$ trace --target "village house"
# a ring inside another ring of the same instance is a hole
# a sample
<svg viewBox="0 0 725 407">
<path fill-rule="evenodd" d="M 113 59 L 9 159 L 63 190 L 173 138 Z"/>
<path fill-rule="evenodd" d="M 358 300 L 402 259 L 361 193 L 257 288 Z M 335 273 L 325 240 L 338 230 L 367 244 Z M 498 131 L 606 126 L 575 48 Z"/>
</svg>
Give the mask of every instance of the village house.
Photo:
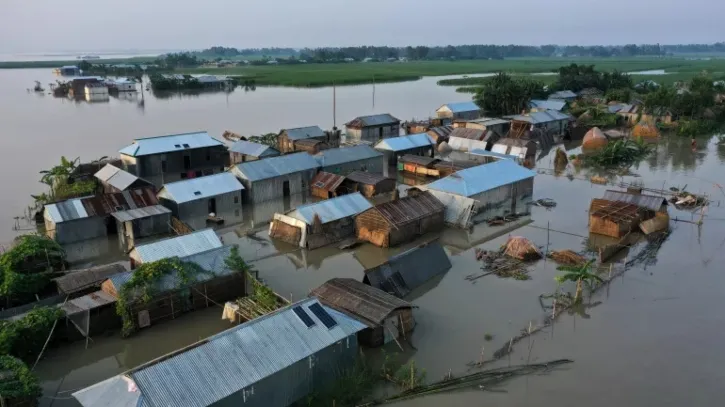
<svg viewBox="0 0 725 407">
<path fill-rule="evenodd" d="M 151 183 L 117 167 L 111 164 L 107 164 L 93 175 L 99 182 L 102 185 L 104 193 L 117 193 L 129 190 L 147 187 L 155 187 Z"/>
<path fill-rule="evenodd" d="M 441 202 L 429 193 L 424 192 L 414 196 L 410 196 L 377 205 L 358 215 L 355 219 L 355 228 L 359 239 L 367 241 L 381 247 L 393 247 L 411 241 L 424 234 L 441 230 L 444 226 L 444 212 L 445 208 Z"/>
<path fill-rule="evenodd" d="M 450 134 L 447 143 L 454 151 L 460 151 L 467 152 L 478 149 L 490 150 L 494 143 L 501 138 L 500 134 L 491 130 L 484 130 L 472 128 L 459 128 L 454 129 Z"/>
<path fill-rule="evenodd" d="M 58 293 L 71 297 L 75 297 L 91 293 L 97 291 L 101 288 L 101 284 L 111 276 L 127 271 L 123 265 L 116 263 L 70 271 L 63 275 L 53 280 L 56 284 L 58 289 Z"/>
<path fill-rule="evenodd" d="M 437 118 L 445 118 L 467 120 L 472 120 L 481 117 L 481 109 L 474 101 L 469 101 L 465 102 L 461 102 L 444 104 L 436 110 Z"/>
<path fill-rule="evenodd" d="M 132 270 L 139 265 L 173 257 L 183 258 L 209 250 L 222 247 L 222 243 L 216 233 L 211 229 L 205 229 L 188 234 L 161 240 L 151 243 L 135 246 L 129 255 Z"/>
<path fill-rule="evenodd" d="M 257 203 L 307 192 L 310 186 L 310 182 L 317 172 L 319 164 L 314 157 L 306 153 L 301 152 L 266 159 L 238 164 L 231 168 L 231 172 L 238 178 L 244 186 L 244 194 L 245 202 L 252 203 Z"/>
<path fill-rule="evenodd" d="M 529 168 L 535 167 L 537 148 L 537 143 L 532 140 L 507 138 L 503 138 L 496 142 L 491 149 L 491 152 L 513 156 L 516 158 L 516 162 Z"/>
<path fill-rule="evenodd" d="M 306 152 L 313 155 L 330 148 L 328 144 L 323 141 L 315 139 L 302 139 L 294 142 L 295 151 L 301 151 Z"/>
<path fill-rule="evenodd" d="M 538 111 L 553 110 L 563 112 L 568 108 L 568 101 L 561 99 L 556 99 L 542 100 L 532 99 L 529 103 L 529 107 L 531 112 Z"/>
<path fill-rule="evenodd" d="M 347 175 L 343 184 L 346 186 L 348 193 L 355 192 L 359 192 L 367 198 L 372 198 L 381 194 L 392 193 L 395 189 L 397 184 L 395 179 L 389 178 L 380 173 L 376 173 L 356 171 Z"/>
<path fill-rule="evenodd" d="M 269 229 L 269 236 L 304 248 L 313 249 L 341 241 L 355 235 L 355 224 L 353 217 L 373 207 L 360 193 L 352 193 L 314 203 L 301 206 L 285 214 L 275 214 Z"/>
<path fill-rule="evenodd" d="M 506 116 L 504 117 L 511 120 L 511 130 L 514 135 L 519 135 L 528 131 L 533 131 L 538 130 L 547 135 L 554 136 L 564 135 L 568 130 L 571 117 L 567 114 L 552 110 L 546 110 L 517 115 Z"/>
<path fill-rule="evenodd" d="M 333 278 L 322 285 L 312 290 L 310 295 L 315 297 L 323 304 L 352 317 L 365 324 L 367 328 L 358 333 L 358 343 L 370 347 L 382 346 L 399 338 L 408 338 L 415 325 L 413 314 L 413 305 L 379 289 L 350 278 Z"/>
<path fill-rule="evenodd" d="M 223 219 L 224 215 L 234 213 L 235 218 L 241 215 L 242 203 L 242 192 L 244 188 L 240 181 L 231 173 L 225 172 L 205 177 L 191 179 L 165 184 L 157 195 L 160 202 L 171 210 L 178 219 L 189 224 L 205 222 L 208 217 L 219 217 Z"/>
<path fill-rule="evenodd" d="M 570 102 L 576 100 L 578 96 L 577 94 L 569 90 L 561 90 L 563 91 L 558 91 L 550 94 L 547 99 L 553 99 L 564 100 L 568 102 Z"/>
<path fill-rule="evenodd" d="M 61 66 L 60 68 L 56 68 L 56 73 L 63 76 L 74 76 L 81 75 L 81 71 L 79 67 L 74 65 L 67 65 L 65 66 Z"/>
<path fill-rule="evenodd" d="M 413 155 L 404 155 L 399 160 L 399 164 L 402 168 L 403 171 L 424 176 L 439 176 L 439 173 L 435 166 L 440 160 L 440 159 L 429 157 Z"/>
<path fill-rule="evenodd" d="M 490 130 L 501 136 L 507 135 L 511 121 L 498 118 L 480 118 L 473 120 L 458 120 L 453 123 L 454 128 L 462 128 L 484 130 L 487 134 Z"/>
<path fill-rule="evenodd" d="M 419 246 L 391 257 L 384 263 L 364 271 L 363 283 L 379 289 L 399 298 L 403 298 L 425 283 L 437 277 L 444 275 L 452 266 L 449 258 L 442 246 L 436 240 Z"/>
<path fill-rule="evenodd" d="M 616 112 L 617 116 L 621 117 L 625 125 L 635 126 L 638 123 L 641 117 L 642 113 L 642 106 L 637 104 L 625 104 L 619 108 Z"/>
<path fill-rule="evenodd" d="M 298 151 L 309 151 L 311 145 L 316 143 L 304 142 L 297 146 L 297 141 L 308 140 L 314 140 L 325 143 L 326 148 L 335 148 L 339 146 L 340 142 L 340 132 L 334 128 L 333 131 L 324 131 L 318 126 L 307 126 L 296 128 L 284 129 L 279 132 L 277 139 L 278 150 L 283 154 Z"/>
<path fill-rule="evenodd" d="M 322 171 L 345 175 L 355 171 L 367 171 L 386 174 L 388 168 L 385 164 L 383 153 L 380 152 L 367 145 L 356 145 L 358 146 L 345 147 L 327 150 L 319 153 L 314 156 L 318 163 Z"/>
<path fill-rule="evenodd" d="M 85 84 L 84 88 L 84 92 L 85 100 L 89 102 L 105 101 L 109 101 L 109 90 L 105 83 L 101 82 L 91 82 Z"/>
<path fill-rule="evenodd" d="M 232 145 L 229 149 L 230 159 L 230 164 L 233 165 L 250 161 L 255 161 L 261 159 L 278 156 L 281 155 L 279 151 L 267 145 L 259 143 L 256 143 L 244 140 L 239 140 Z"/>
<path fill-rule="evenodd" d="M 449 135 L 453 131 L 454 127 L 453 125 L 449 125 L 445 126 L 434 127 L 429 129 L 425 131 L 429 136 L 436 144 L 440 144 L 443 141 L 447 140 Z M 421 132 L 408 132 L 411 134 L 419 133 Z"/>
<path fill-rule="evenodd" d="M 620 238 L 641 227 L 645 233 L 649 233 L 667 228 L 669 223 L 669 216 L 667 212 L 667 200 L 661 196 L 648 195 L 642 194 L 640 189 L 626 192 L 622 191 L 607 190 L 601 199 L 594 198 L 591 202 L 589 212 L 589 232 L 616 238 Z"/>
<path fill-rule="evenodd" d="M 115 407 L 135 407 L 142 403 L 151 406 L 188 406 L 192 399 L 195 406 L 288 407 L 312 394 L 324 392 L 334 386 L 341 371 L 346 371 L 354 366 L 359 352 L 357 334 L 368 327 L 352 317 L 323 305 L 316 298 L 309 298 L 234 327 L 120 375 L 73 393 L 83 407 L 97 407 L 97 400 L 106 400 L 112 395 Z"/>
<path fill-rule="evenodd" d="M 646 123 L 650 124 L 655 125 L 659 123 L 666 124 L 671 124 L 673 120 L 673 115 L 671 111 L 667 109 L 659 108 L 653 109 L 645 109 L 641 117 L 640 121 Z"/>
<path fill-rule="evenodd" d="M 416 134 L 389 138 L 381 141 L 375 145 L 375 149 L 382 152 L 385 156 L 385 161 L 391 166 L 397 166 L 399 158 L 405 155 L 416 155 L 434 157 L 435 143 L 426 133 Z"/>
<path fill-rule="evenodd" d="M 385 138 L 398 136 L 400 133 L 400 120 L 389 114 L 377 114 L 379 115 L 361 116 L 356 118 L 345 124 L 347 140 L 358 141 L 362 141 L 370 143 L 375 143 Z"/>
<path fill-rule="evenodd" d="M 85 98 L 85 88 L 87 84 L 96 83 L 101 83 L 103 80 L 103 78 L 98 76 L 77 76 L 68 81 L 69 86 L 68 95 L 69 96 L 76 99 L 81 99 Z"/>
<path fill-rule="evenodd" d="M 162 235 L 166 235 L 171 232 L 172 216 L 172 211 L 164 206 L 159 205 L 145 207 L 126 210 L 112 213 L 111 215 L 115 220 L 117 224 L 116 228 L 119 240 L 119 247 L 125 252 L 129 251 L 138 244 L 143 242 L 145 238 Z"/>
<path fill-rule="evenodd" d="M 345 178 L 344 176 L 321 171 L 311 180 L 311 195 L 321 198 L 327 199 L 343 195 L 348 193 L 347 187 L 343 185 Z"/>
<path fill-rule="evenodd" d="M 206 132 L 198 132 L 137 139 L 130 145 L 119 151 L 123 164 L 123 169 L 139 177 L 151 182 L 159 188 L 164 184 L 190 178 L 194 178 L 223 172 L 229 161 L 229 154 L 224 144 L 220 141 L 213 138 Z"/>
<path fill-rule="evenodd" d="M 123 92 L 137 92 L 136 86 L 136 82 L 127 78 L 118 78 L 111 80 L 107 80 L 106 83 L 110 92 L 116 93 Z"/>
<path fill-rule="evenodd" d="M 437 127 L 443 127 L 451 125 L 453 119 L 447 118 L 429 118 L 422 120 L 416 120 L 408 121 L 404 122 L 403 128 L 404 134 L 413 134 L 422 133 Z"/>
</svg>

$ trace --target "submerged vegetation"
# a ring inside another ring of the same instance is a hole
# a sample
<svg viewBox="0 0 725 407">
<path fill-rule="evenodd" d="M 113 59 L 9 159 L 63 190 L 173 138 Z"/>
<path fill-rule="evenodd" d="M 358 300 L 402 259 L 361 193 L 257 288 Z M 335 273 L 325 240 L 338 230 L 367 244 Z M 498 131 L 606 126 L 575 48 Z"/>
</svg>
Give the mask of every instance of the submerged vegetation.
<svg viewBox="0 0 725 407">
<path fill-rule="evenodd" d="M 582 155 L 585 164 L 597 166 L 628 166 L 646 157 L 652 150 L 641 137 L 640 139 L 622 139 L 610 142 L 600 149 L 594 152 Z"/>
<path fill-rule="evenodd" d="M 591 286 L 592 283 L 597 282 L 602 283 L 604 280 L 592 272 L 592 266 L 595 260 L 591 260 L 581 265 L 561 265 L 556 269 L 565 273 L 556 277 L 556 281 L 560 284 L 567 282 L 576 282 L 576 291 L 574 297 L 574 302 L 580 302 L 582 297 L 583 287 L 584 284 Z"/>
<path fill-rule="evenodd" d="M 52 278 L 57 277 L 64 265 L 65 253 L 61 246 L 55 241 L 44 236 L 32 235 L 24 235 L 15 239 L 13 247 L 0 256 L 0 295 L 4 298 L 6 306 L 20 305 L 34 301 L 36 294 L 42 294 L 51 283 Z"/>
</svg>

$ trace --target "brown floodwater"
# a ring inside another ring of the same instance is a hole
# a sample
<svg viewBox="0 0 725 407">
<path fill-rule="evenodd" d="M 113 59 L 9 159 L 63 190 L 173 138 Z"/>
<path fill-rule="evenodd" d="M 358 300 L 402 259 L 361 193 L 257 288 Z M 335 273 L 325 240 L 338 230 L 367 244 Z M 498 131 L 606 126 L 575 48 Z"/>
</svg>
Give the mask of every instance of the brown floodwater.
<svg viewBox="0 0 725 407">
<path fill-rule="evenodd" d="M 647 187 L 656 188 L 687 185 L 687 190 L 710 194 L 714 201 L 705 213 L 703 226 L 672 221 L 672 233 L 652 260 L 638 262 L 610 286 L 587 299 L 584 310 L 560 317 L 557 323 L 532 337 L 531 355 L 527 339 L 514 348 L 511 364 L 570 357 L 576 362 L 552 374 L 517 379 L 499 387 L 497 392 L 474 390 L 439 395 L 398 403 L 403 406 L 463 406 L 486 405 L 516 406 L 695 405 L 710 406 L 719 400 L 725 357 L 719 345 L 725 340 L 723 263 L 725 259 L 725 196 L 715 184 L 724 184 L 725 147 L 715 138 L 701 140 L 693 153 L 688 139 L 663 138 L 654 154 L 634 168 L 622 181 L 643 181 Z M 601 196 L 607 187 L 588 183 L 586 174 L 572 171 L 559 175 L 540 174 L 536 176 L 534 198 L 554 198 L 559 205 L 551 209 L 533 207 L 531 217 L 503 227 L 478 226 L 471 232 L 450 229 L 421 239 L 438 238 L 450 255 L 453 268 L 412 295 L 418 323 L 405 355 L 426 371 L 429 382 L 440 378 L 449 371 L 459 375 L 469 370 L 467 363 L 489 356 L 530 323 L 539 324 L 548 312 L 541 309 L 538 295 L 555 291 L 556 264 L 542 260 L 530 267 L 531 280 L 523 281 L 486 276 L 471 283 L 464 278 L 480 269 L 472 248 L 496 249 L 510 234 L 521 235 L 551 249 L 585 250 L 589 200 Z M 86 158 L 110 154 L 134 137 L 205 128 L 215 135 L 227 128 L 251 134 L 307 123 L 330 124 L 331 89 L 262 89 L 247 93 L 220 94 L 158 100 L 149 98 L 143 111 L 131 102 L 113 100 L 103 105 L 70 102 L 26 93 L 24 89 L 47 73 L 43 71 L 0 71 L 0 83 L 6 86 L 0 101 L 5 150 L 18 152 L 7 157 L 2 175 L 13 193 L 0 196 L 7 213 L 2 225 L 12 226 L 12 211 L 23 208 L 25 196 L 34 191 L 37 171 L 54 163 L 61 154 Z M 41 406 L 77 406 L 70 393 L 229 327 L 221 318 L 220 308 L 209 308 L 151 328 L 125 341 L 116 335 L 94 338 L 86 350 L 82 342 L 49 351 L 36 369 L 45 390 Z M 308 251 L 269 239 L 265 225 L 272 213 L 303 202 L 308 198 L 296 197 L 259 208 L 245 208 L 242 223 L 219 230 L 224 243 L 239 243 L 242 256 L 252 261 L 260 276 L 282 295 L 297 300 L 332 277 L 362 278 L 363 270 L 417 243 L 387 250 L 366 244 L 345 252 L 332 247 Z M 388 105 L 376 111 L 388 110 L 401 118 L 422 117 L 446 101 L 466 98 L 429 80 L 377 86 L 376 105 L 383 103 L 380 95 L 389 95 Z M 338 116 L 342 111 L 339 103 L 348 103 L 343 118 L 371 112 L 370 87 L 338 88 Z M 697 219 L 701 214 L 669 208 L 672 219 Z M 538 161 L 539 170 L 553 167 L 553 151 Z M 620 261 L 634 259 L 642 245 L 620 255 Z M 395 343 L 385 346 L 386 352 L 397 352 Z M 367 350 L 372 358 L 380 355 L 380 349 Z M 17 89 L 11 98 L 6 88 Z M 577 146 L 566 146 L 573 153 Z"/>
</svg>

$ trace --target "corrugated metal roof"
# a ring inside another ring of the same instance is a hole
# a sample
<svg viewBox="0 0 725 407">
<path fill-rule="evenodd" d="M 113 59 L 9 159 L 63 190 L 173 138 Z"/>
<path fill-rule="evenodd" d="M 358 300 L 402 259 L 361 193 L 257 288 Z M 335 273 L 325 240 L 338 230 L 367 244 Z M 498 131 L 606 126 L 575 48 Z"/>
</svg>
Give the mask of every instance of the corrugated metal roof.
<svg viewBox="0 0 725 407">
<path fill-rule="evenodd" d="M 549 95 L 549 99 L 561 99 L 576 98 L 577 94 L 569 90 L 564 90 L 562 91 L 558 91 L 553 93 Z"/>
<path fill-rule="evenodd" d="M 312 156 L 305 152 L 291 154 L 238 164 L 232 168 L 232 172 L 241 178 L 256 181 L 273 178 L 293 173 L 315 169 L 319 168 L 319 163 Z"/>
<path fill-rule="evenodd" d="M 377 205 L 373 208 L 394 227 L 397 227 L 405 224 L 434 214 L 438 212 L 443 212 L 445 208 L 441 202 L 431 194 L 427 192 L 423 192 L 412 196 L 409 196 Z"/>
<path fill-rule="evenodd" d="M 310 183 L 311 187 L 316 188 L 322 189 L 328 191 L 335 191 L 342 183 L 346 177 L 339 175 L 321 171 L 312 179 Z"/>
<path fill-rule="evenodd" d="M 111 214 L 116 220 L 123 222 L 135 220 L 155 216 L 171 213 L 171 210 L 161 205 L 154 205 L 151 206 L 123 211 L 116 212 Z"/>
<path fill-rule="evenodd" d="M 166 184 L 162 187 L 157 196 L 166 199 L 179 203 L 184 203 L 216 196 L 229 193 L 243 190 L 245 188 L 234 175 L 228 172 L 221 173 L 197 178 L 188 179 Z"/>
<path fill-rule="evenodd" d="M 97 172 L 94 175 L 98 180 L 114 187 L 122 191 L 132 185 L 139 178 L 134 175 L 110 164 L 107 164 Z"/>
<path fill-rule="evenodd" d="M 76 298 L 67 301 L 58 307 L 68 316 L 70 316 L 97 308 L 116 302 L 117 299 L 110 294 L 103 291 L 98 291 L 93 293 Z"/>
<path fill-rule="evenodd" d="M 431 167 L 440 160 L 436 158 L 414 155 L 407 154 L 402 156 L 399 160 L 399 162 L 407 163 L 411 163 L 422 166 L 427 167 Z"/>
<path fill-rule="evenodd" d="M 333 166 L 342 164 L 379 157 L 382 159 L 383 154 L 377 151 L 368 145 L 356 145 L 356 146 L 336 148 L 325 150 L 318 153 L 314 157 L 318 162 L 321 167 Z"/>
<path fill-rule="evenodd" d="M 622 191 L 607 190 L 602 199 L 610 201 L 620 202 L 632 204 L 641 207 L 649 209 L 653 211 L 659 211 L 662 205 L 667 205 L 667 201 L 663 196 L 658 196 L 639 194 L 635 194 Z"/>
<path fill-rule="evenodd" d="M 432 146 L 436 144 L 427 133 L 419 133 L 417 134 L 388 138 L 381 141 L 375 145 L 375 149 L 379 150 L 394 151 L 396 152 L 428 146 Z"/>
<path fill-rule="evenodd" d="M 512 120 L 521 121 L 530 123 L 535 124 L 545 123 L 554 121 L 565 120 L 569 120 L 570 116 L 566 114 L 553 110 L 547 110 L 545 111 L 541 111 L 528 113 L 524 115 L 518 115 L 506 116 L 506 118 L 510 118 Z"/>
<path fill-rule="evenodd" d="M 521 166 L 510 160 L 502 160 L 473 167 L 462 170 L 427 185 L 428 188 L 470 197 L 480 193 L 529 178 L 533 178 L 536 173 Z"/>
<path fill-rule="evenodd" d="M 489 151 L 481 149 L 473 149 L 468 153 L 481 156 L 487 156 L 496 158 L 501 159 L 516 159 L 519 157 L 503 153 L 494 151 Z M 508 147 L 507 145 L 503 147 Z M 495 144 L 494 147 L 495 149 Z"/>
<path fill-rule="evenodd" d="M 617 110 L 617 113 L 628 114 L 637 114 L 640 110 L 641 105 L 631 104 L 626 104 L 622 106 L 621 106 L 619 110 Z"/>
<path fill-rule="evenodd" d="M 154 187 L 146 187 L 128 190 L 119 193 L 105 194 L 100 194 L 96 196 L 82 199 L 82 203 L 89 216 L 105 216 L 115 212 L 151 206 L 158 204 Z"/>
<path fill-rule="evenodd" d="M 288 213 L 286 215 L 304 222 L 308 225 L 313 225 L 315 215 L 318 215 L 323 224 L 359 214 L 364 211 L 374 206 L 358 192 L 355 192 L 315 203 L 303 205 Z"/>
<path fill-rule="evenodd" d="M 82 202 L 83 198 L 77 198 L 51 204 L 45 206 L 45 211 L 54 223 L 58 223 L 80 219 L 89 217 L 90 216 L 84 207 Z"/>
<path fill-rule="evenodd" d="M 174 237 L 143 245 L 136 246 L 133 250 L 137 253 L 142 262 L 151 262 L 166 258 L 175 257 L 184 257 L 189 256 L 222 246 L 222 242 L 216 234 L 213 229 L 205 229 L 190 234 Z"/>
<path fill-rule="evenodd" d="M 566 106 L 567 102 L 565 100 L 552 99 L 548 100 L 531 100 L 529 104 L 530 108 L 544 109 L 551 110 L 560 111 Z"/>
<path fill-rule="evenodd" d="M 379 173 L 375 173 L 356 171 L 347 175 L 346 178 L 351 181 L 369 185 L 375 185 L 379 183 L 388 179 L 387 177 Z"/>
<path fill-rule="evenodd" d="M 381 114 L 365 116 L 360 116 L 356 118 L 345 124 L 346 127 L 351 128 L 359 128 L 373 126 L 379 126 L 383 125 L 396 124 L 400 122 L 400 120 L 389 114 L 385 113 L 386 114 Z"/>
<path fill-rule="evenodd" d="M 454 137 L 450 137 L 447 143 L 452 150 L 459 151 L 467 152 L 475 149 L 486 149 L 489 142 L 472 139 Z"/>
<path fill-rule="evenodd" d="M 284 129 L 281 131 L 285 132 L 290 140 L 299 140 L 313 138 L 324 137 L 325 135 L 323 130 L 318 126 L 307 126 L 305 127 L 294 128 L 288 129 Z"/>
<path fill-rule="evenodd" d="M 498 118 L 478 118 L 480 119 L 470 120 L 465 121 L 468 123 L 473 123 L 487 126 L 491 126 L 510 123 L 509 122 L 509 120 L 502 119 Z"/>
<path fill-rule="evenodd" d="M 72 396 L 84 407 L 141 407 L 141 393 L 137 391 L 130 392 L 128 379 L 121 375 L 118 375 L 73 393 Z"/>
<path fill-rule="evenodd" d="M 364 324 L 331 308 L 322 305 L 323 309 L 338 323 L 329 330 L 309 308 L 314 304 L 320 304 L 316 298 L 309 298 L 220 333 L 209 338 L 195 347 L 129 373 L 149 405 L 169 407 L 196 407 L 209 406 L 326 348 L 366 328 Z M 309 316 L 315 324 L 308 328 L 293 311 L 293 307 L 301 307 Z"/>
<path fill-rule="evenodd" d="M 217 146 L 223 146 L 222 142 L 210 136 L 205 132 L 199 132 L 160 136 L 154 137 L 135 139 L 132 144 L 119 150 L 120 154 L 137 157 L 146 155 L 159 154 L 170 152 Z"/>
<path fill-rule="evenodd" d="M 485 130 L 470 128 L 464 128 L 460 127 L 454 129 L 448 136 L 452 138 L 455 137 L 476 140 L 484 140 L 486 134 Z"/>
<path fill-rule="evenodd" d="M 428 130 L 427 133 L 428 134 L 434 137 L 441 137 L 445 138 L 446 137 L 453 131 L 454 127 L 452 125 L 449 125 L 445 126 L 435 127 Z"/>
<path fill-rule="evenodd" d="M 276 156 L 280 155 L 279 151 L 271 147 L 264 144 L 251 142 L 245 140 L 241 140 L 236 142 L 228 149 L 232 152 L 238 153 L 255 157 L 265 157 Z"/>
<path fill-rule="evenodd" d="M 447 108 L 453 113 L 460 113 L 472 111 L 479 111 L 482 109 L 472 101 L 466 101 L 468 102 L 463 102 L 449 103 L 442 105 L 437 111 Z"/>
<path fill-rule="evenodd" d="M 126 271 L 125 267 L 120 264 L 109 264 L 81 270 L 74 270 L 60 277 L 54 279 L 54 280 L 60 291 L 66 294 L 71 294 L 96 285 L 100 286 L 101 283 L 113 275 L 121 273 Z"/>
</svg>

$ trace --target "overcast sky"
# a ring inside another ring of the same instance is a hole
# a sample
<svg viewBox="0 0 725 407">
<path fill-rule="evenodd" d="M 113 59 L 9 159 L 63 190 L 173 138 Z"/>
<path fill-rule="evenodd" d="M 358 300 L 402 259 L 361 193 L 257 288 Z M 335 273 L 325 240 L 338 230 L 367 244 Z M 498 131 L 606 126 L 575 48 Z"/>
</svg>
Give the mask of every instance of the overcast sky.
<svg viewBox="0 0 725 407">
<path fill-rule="evenodd" d="M 725 12 L 725 1 L 721 0 L 452 0 L 443 1 L 423 0 L 160 0 L 0 0 L 0 53 L 15 53 L 127 49 L 200 49 L 215 45 L 242 47 L 283 47 L 371 45 L 522 44 L 551 44 L 710 43 L 725 40 L 725 31 L 721 20 Z"/>
</svg>

